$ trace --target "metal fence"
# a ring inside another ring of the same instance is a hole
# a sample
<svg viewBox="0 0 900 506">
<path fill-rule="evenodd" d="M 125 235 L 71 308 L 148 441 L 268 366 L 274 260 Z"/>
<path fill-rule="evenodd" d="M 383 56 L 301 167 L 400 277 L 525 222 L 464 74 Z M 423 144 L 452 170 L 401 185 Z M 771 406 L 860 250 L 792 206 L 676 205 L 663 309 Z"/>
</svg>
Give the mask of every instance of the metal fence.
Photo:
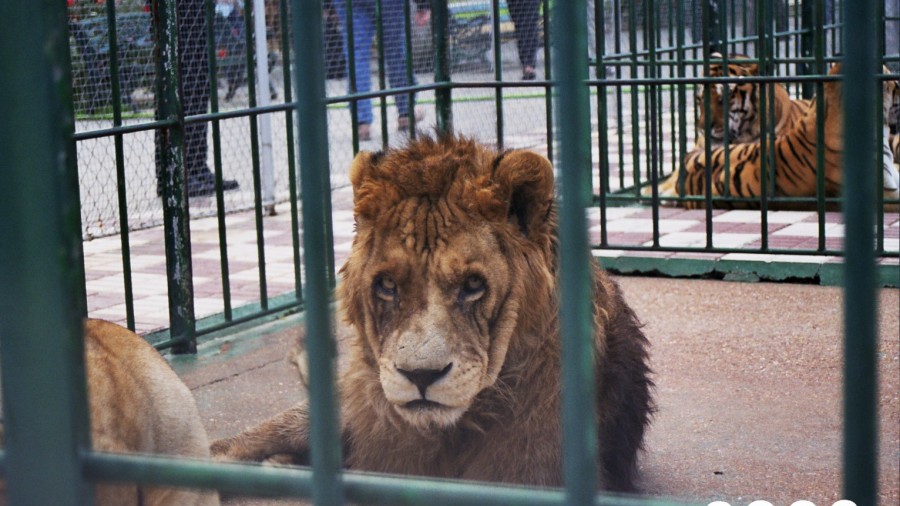
<svg viewBox="0 0 900 506">
<path fill-rule="evenodd" d="M 642 198 L 639 187 L 675 167 L 689 139 L 688 85 L 717 80 L 699 77 L 714 49 L 744 52 L 769 66 L 760 82 L 821 83 L 825 63 L 842 51 L 855 56 L 844 61 L 845 108 L 856 112 L 845 119 L 845 160 L 874 160 L 880 120 L 875 91 L 879 61 L 898 62 L 896 53 L 880 59 L 885 21 L 896 23 L 872 0 L 855 1 L 845 17 L 822 2 L 761 2 L 740 10 L 734 2 L 606 2 L 589 10 L 585 2 L 544 2 L 539 25 L 543 44 L 534 81 L 511 77 L 525 70 L 505 59 L 503 2 L 432 2 L 434 74 L 413 85 L 413 50 L 405 58 L 406 85 L 383 91 L 335 91 L 344 85 L 325 81 L 322 3 L 281 0 L 267 25 L 249 1 L 243 11 L 243 61 L 226 61 L 232 52 L 219 52 L 214 17 L 223 13 L 211 2 L 151 2 L 153 66 L 129 64 L 129 51 L 145 51 L 143 42 L 124 43 L 131 29 L 112 1 L 94 13 L 107 18 L 105 35 L 90 31 L 88 21 L 52 1 L 36 6 L 0 3 L 0 27 L 10 43 L 1 44 L 2 157 L 10 166 L 0 192 L 0 325 L 6 442 L 0 464 L 12 503 L 83 504 L 90 502 L 88 480 L 122 480 L 288 496 L 312 496 L 317 504 L 339 504 L 342 499 L 395 504 L 562 504 L 652 504 L 646 501 L 594 497 L 592 467 L 566 466 L 566 491 L 525 491 L 478 485 L 376 477 L 340 472 L 334 419 L 329 361 L 329 294 L 334 282 L 331 190 L 345 184 L 331 167 L 344 165 L 359 147 L 389 145 L 415 132 L 415 107 L 409 108 L 406 126 L 389 121 L 398 113 L 398 97 L 416 93 L 419 103 L 435 102 L 433 123 L 509 147 L 528 146 L 529 135 L 537 135 L 559 168 L 562 196 L 560 241 L 563 255 L 581 256 L 589 245 L 583 208 L 599 204 L 600 224 L 614 204 L 648 203 L 653 212 L 653 242 L 640 248 L 694 250 L 659 244 L 660 200 Z M 198 333 L 299 305 L 305 290 L 313 415 L 313 470 L 285 470 L 94 453 L 88 450 L 79 318 L 87 312 L 81 239 L 114 231 L 119 235 L 127 324 L 134 326 L 130 231 L 163 221 L 170 329 L 163 345 L 189 352 Z M 875 256 L 897 256 L 884 247 L 884 214 L 872 212 L 879 171 L 863 170 L 845 181 L 846 361 L 845 496 L 861 504 L 875 504 Z M 190 219 L 207 213 L 216 219 L 224 312 L 200 327 L 194 319 Z M 255 227 L 259 301 L 244 313 L 229 303 L 228 214 L 249 208 Z M 277 201 L 289 206 L 293 292 L 280 299 L 267 291 L 265 217 Z M 577 322 L 589 315 L 588 301 L 579 299 L 588 266 L 580 262 L 562 262 L 562 296 L 573 309 L 562 317 L 568 351 L 588 341 Z M 248 78 L 234 89 L 233 101 L 247 90 L 241 107 L 221 107 L 219 83 L 229 65 L 242 65 Z M 266 104 L 273 94 L 255 69 L 280 50 L 280 102 Z M 190 91 L 191 72 L 166 71 L 204 58 L 210 76 Z M 588 444 L 567 436 L 566 462 L 592 462 Z M 192 143 L 202 125 L 212 148 L 192 170 Z M 488 74 L 462 74 L 471 55 L 469 42 L 481 50 Z M 360 129 L 359 100 L 375 98 L 368 142 Z M 589 48 L 585 13 L 594 12 L 594 78 L 582 57 Z M 567 408 L 566 434 L 587 434 L 586 420 Z M 708 230 L 702 251 L 716 251 L 711 201 L 705 196 Z M 266 174 L 267 140 L 286 156 Z M 300 269 L 299 200 L 304 222 L 325 225 L 303 228 L 304 269 Z M 412 5 L 403 8 L 404 40 L 412 40 Z M 566 368 L 566 385 L 589 382 L 585 372 Z M 88 58 L 92 37 L 106 38 L 106 49 Z M 478 23 L 462 24 L 483 14 L 489 39 L 479 38 Z M 204 19 L 205 31 L 178 26 L 187 18 Z M 96 91 L 72 90 L 80 71 Z M 828 200 L 813 199 L 821 228 Z M 152 94 L 153 112 L 142 112 L 143 93 Z M 835 253 L 822 236 L 814 254 Z M 686 41 L 687 18 L 701 31 Z M 598 131 L 599 156 L 592 157 L 592 131 Z M 380 42 L 373 49 L 374 58 L 382 62 L 386 51 Z M 203 35 L 194 46 L 181 29 Z M 208 95 L 210 110 L 191 110 Z M 102 198 L 91 195 L 100 188 L 116 189 Z M 153 90 L 138 92 L 150 73 Z M 601 237 L 600 245 L 627 248 L 629 244 L 615 244 Z M 134 17 L 144 16 L 143 5 L 132 5 Z M 771 214 L 762 198 L 763 225 Z M 818 21 L 808 25 L 807 5 Z M 595 111 L 599 128 L 593 128 L 589 111 Z M 105 206 L 98 219 L 85 214 Z M 295 160 L 301 169 L 299 196 Z"/>
</svg>

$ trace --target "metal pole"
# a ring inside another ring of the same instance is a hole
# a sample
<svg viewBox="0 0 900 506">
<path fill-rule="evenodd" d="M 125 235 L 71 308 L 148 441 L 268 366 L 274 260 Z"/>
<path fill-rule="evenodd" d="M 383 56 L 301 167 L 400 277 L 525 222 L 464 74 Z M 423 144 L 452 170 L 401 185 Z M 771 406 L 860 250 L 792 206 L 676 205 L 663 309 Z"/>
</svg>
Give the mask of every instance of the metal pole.
<svg viewBox="0 0 900 506">
<path fill-rule="evenodd" d="M 295 57 L 294 80 L 296 85 L 301 177 L 301 194 L 304 226 L 303 235 L 307 281 L 305 297 L 307 316 L 307 346 L 309 363 L 310 389 L 311 458 L 313 467 L 313 499 L 317 506 L 341 505 L 343 495 L 340 478 L 341 456 L 339 420 L 333 381 L 335 349 L 331 326 L 331 286 L 329 276 L 330 235 L 328 229 L 330 204 L 328 145 L 322 38 L 322 2 L 293 0 L 291 6 Z M 347 19 L 351 17 L 348 8 Z"/>
<path fill-rule="evenodd" d="M 432 10 L 433 45 L 435 53 L 435 68 L 434 83 L 448 83 L 451 79 L 450 70 L 448 31 L 449 18 L 447 0 L 434 0 Z M 443 87 L 435 91 L 437 122 L 438 129 L 443 132 L 451 132 L 453 128 L 452 103 L 452 89 L 448 87 Z"/>
<path fill-rule="evenodd" d="M 268 56 L 266 30 L 265 5 L 263 0 L 252 0 L 253 11 L 257 90 L 257 105 L 263 107 L 268 106 L 271 101 L 271 91 L 268 63 Z M 262 201 L 266 214 L 271 216 L 275 214 L 275 189 L 271 116 L 267 114 L 259 115 L 260 161 L 260 167 L 262 194 Z"/>
<path fill-rule="evenodd" d="M 872 35 L 880 28 L 876 23 L 876 0 L 860 0 L 844 3 L 846 57 L 843 62 L 844 88 L 855 92 L 843 94 L 845 111 L 854 111 L 844 117 L 844 171 L 853 170 L 853 177 L 844 177 L 845 253 L 844 334 L 845 338 L 844 405 L 844 497 L 858 504 L 877 504 L 877 363 L 876 358 L 877 302 L 875 287 L 876 277 L 873 248 L 875 174 L 873 170 L 876 108 L 875 110 L 876 38 Z"/>
<path fill-rule="evenodd" d="M 559 305 L 563 346 L 563 457 L 564 478 L 568 505 L 586 505 L 592 503 L 596 487 L 597 461 L 597 439 L 593 405 L 596 393 L 593 346 L 591 274 L 585 211 L 585 206 L 590 204 L 590 126 L 588 89 L 585 83 L 587 76 L 587 38 L 584 20 L 585 0 L 553 3 L 555 36 L 554 75 L 557 81 L 557 110 L 561 183 L 560 242 L 560 274 L 561 298 L 567 303 Z"/>
<path fill-rule="evenodd" d="M 157 160 L 163 205 L 164 231 L 171 339 L 180 343 L 172 348 L 175 353 L 196 353 L 195 324 L 192 277 L 190 229 L 184 154 L 185 136 L 184 111 L 179 93 L 180 76 L 178 26 L 175 0 L 156 0 L 151 3 L 156 33 L 158 66 L 157 105 L 159 119 L 177 119 L 176 125 L 159 130 Z"/>
<path fill-rule="evenodd" d="M 74 132 L 66 8 L 64 2 L 1 2 L 0 7 L 0 30 L 7 41 L 0 45 L 0 111 L 0 157 L 4 165 L 4 181 L 0 188 L 0 336 L 4 423 L 4 443 L 7 498 L 11 504 L 92 505 L 92 490 L 82 478 L 81 453 L 90 448 L 83 356 L 81 318 L 84 313 L 84 285 Z"/>
</svg>

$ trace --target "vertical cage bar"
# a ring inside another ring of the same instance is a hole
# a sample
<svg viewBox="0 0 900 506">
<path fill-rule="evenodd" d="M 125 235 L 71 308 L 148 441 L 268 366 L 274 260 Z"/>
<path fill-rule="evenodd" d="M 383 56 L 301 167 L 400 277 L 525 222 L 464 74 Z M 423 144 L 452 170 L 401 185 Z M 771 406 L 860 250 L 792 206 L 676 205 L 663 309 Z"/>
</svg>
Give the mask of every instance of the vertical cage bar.
<svg viewBox="0 0 900 506">
<path fill-rule="evenodd" d="M 433 44 L 435 51 L 434 59 L 435 71 L 434 79 L 435 83 L 448 83 L 451 78 L 450 67 L 448 29 L 449 23 L 448 4 L 447 0 L 434 0 L 432 4 L 432 22 Z M 453 130 L 452 106 L 452 89 L 448 87 L 442 87 L 435 90 L 437 125 L 438 129 L 443 132 L 449 132 Z"/>
<path fill-rule="evenodd" d="M 378 74 L 379 89 L 383 90 L 387 88 L 386 77 L 386 65 L 384 51 L 384 32 L 383 13 L 381 0 L 376 0 L 375 5 L 376 51 L 377 56 Z M 389 145 L 389 132 L 387 108 L 387 96 L 382 96 L 378 99 L 381 113 L 380 124 L 382 132 L 382 144 L 384 149 L 387 149 Z"/>
<path fill-rule="evenodd" d="M 564 477 L 568 504 L 577 505 L 592 504 L 596 486 L 597 458 L 596 421 L 593 416 L 583 416 L 593 412 L 592 405 L 596 390 L 592 338 L 590 255 L 587 242 L 583 175 L 590 165 L 590 130 L 588 89 L 585 85 L 587 54 L 586 27 L 583 19 L 586 7 L 583 0 L 554 3 L 554 32 L 565 36 L 554 37 L 556 54 L 554 58 L 557 93 L 558 138 L 560 145 L 561 196 L 560 231 L 560 278 L 562 303 L 560 309 L 563 340 L 563 369 Z"/>
<path fill-rule="evenodd" d="M 826 215 L 825 158 L 825 142 L 816 142 L 816 196 L 818 251 L 824 251 L 826 247 Z M 822 4 L 815 7 L 816 23 L 815 72 L 821 75 L 826 73 L 824 58 L 824 42 L 822 25 L 824 21 L 824 13 Z M 816 109 L 816 139 L 824 141 L 825 105 L 823 100 L 816 100 L 814 105 Z M 815 96 L 824 97 L 824 88 L 822 80 L 815 83 Z"/>
<path fill-rule="evenodd" d="M 127 327 L 133 331 L 135 327 L 134 305 L 130 248 L 130 235 L 128 216 L 128 202 L 127 198 L 123 138 L 122 133 L 115 133 L 114 138 L 114 145 L 116 168 L 116 177 L 119 219 L 120 227 L 120 239 L 123 273 L 123 282 Z M 116 1 L 107 1 L 106 5 L 109 40 L 110 78 L 112 94 L 113 126 L 118 127 L 122 125 L 121 94 L 120 82 L 118 41 L 116 19 Z"/>
<path fill-rule="evenodd" d="M 874 158 L 875 118 L 876 39 L 871 36 L 877 28 L 875 0 L 859 0 L 844 3 L 846 55 L 843 63 L 844 87 L 855 92 L 843 94 L 845 110 L 855 112 L 844 117 L 844 164 L 860 162 L 853 177 L 844 178 L 844 215 L 846 220 L 844 291 L 844 334 L 845 338 L 843 487 L 844 497 L 858 504 L 875 504 L 877 500 L 877 377 L 876 342 L 877 320 L 876 276 L 872 243 L 875 179 L 873 172 L 869 169 Z"/>
<path fill-rule="evenodd" d="M 348 74 L 348 90 L 351 95 L 357 93 L 356 78 L 356 54 L 354 30 L 353 13 L 354 8 L 352 0 L 335 0 L 334 6 L 340 11 L 344 13 L 344 42 L 346 50 L 346 55 Z M 359 151 L 359 142 L 358 99 L 352 99 L 349 104 L 351 115 L 352 145 L 354 154 Z M 296 9 L 292 8 L 292 21 L 296 14 Z M 299 58 L 299 53 L 295 52 L 295 58 Z M 343 4 L 343 10 L 340 9 Z M 294 45 L 295 48 L 299 47 Z"/>
<path fill-rule="evenodd" d="M 333 379 L 335 348 L 331 326 L 331 285 L 329 266 L 330 235 L 327 230 L 330 210 L 329 162 L 322 34 L 322 2 L 291 0 L 293 47 L 296 60 L 294 79 L 296 85 L 301 177 L 301 193 L 304 225 L 303 238 L 307 279 L 305 295 L 310 386 L 311 457 L 313 468 L 313 501 L 318 506 L 341 505 L 343 493 L 340 480 L 341 454 L 338 414 Z"/>
<path fill-rule="evenodd" d="M 650 147 L 650 169 L 649 174 L 653 197 L 651 204 L 653 247 L 659 247 L 660 233 L 659 229 L 658 168 L 659 155 L 661 150 L 657 142 L 660 130 L 656 119 L 661 116 L 656 85 L 648 84 L 649 109 L 646 114 L 649 120 L 650 126 L 648 147 Z M 657 46 L 656 7 L 654 0 L 646 1 L 645 25 L 645 31 L 647 38 L 647 52 L 649 57 L 647 78 L 654 80 L 659 78 L 657 63 Z"/>
<path fill-rule="evenodd" d="M 403 25 L 404 31 L 403 39 L 405 51 L 405 63 L 406 83 L 411 86 L 415 81 L 412 58 L 413 54 L 412 40 L 411 13 L 410 2 L 406 1 L 403 5 L 404 21 Z M 411 92 L 407 93 L 408 113 L 408 126 L 407 133 L 411 139 L 416 139 L 415 97 L 415 93 Z"/>
<path fill-rule="evenodd" d="M 195 324 L 192 277 L 190 229 L 184 156 L 185 133 L 184 112 L 180 95 L 179 52 L 178 29 L 175 0 L 157 0 L 151 3 L 156 36 L 157 68 L 157 114 L 160 119 L 175 119 L 179 121 L 175 126 L 162 128 L 158 133 L 157 169 L 162 190 L 170 327 L 170 335 L 175 344 L 172 349 L 174 353 L 192 353 L 196 351 Z"/>
<path fill-rule="evenodd" d="M 552 81 L 552 52 L 550 49 L 550 30 L 546 27 L 550 27 L 550 6 L 548 0 L 544 0 L 541 4 L 543 24 L 543 48 L 545 59 L 545 80 L 549 83 L 544 86 L 546 127 L 547 135 L 546 134 L 547 153 L 548 159 L 553 163 L 555 159 L 555 153 L 553 141 L 554 128 L 553 123 L 554 118 L 553 113 L 552 84 L 548 84 Z"/>
<path fill-rule="evenodd" d="M 268 295 L 266 270 L 262 191 L 262 183 L 259 128 L 259 116 L 253 113 L 248 115 L 250 137 L 251 159 L 251 170 L 253 179 L 254 213 L 257 249 L 258 271 L 258 280 L 261 309 L 268 310 Z M 244 13 L 244 41 L 247 78 L 248 98 L 249 108 L 255 108 L 257 104 L 256 74 L 259 70 L 255 56 L 254 27 L 252 2 L 261 0 L 248 0 Z M 266 62 L 261 63 L 265 66 Z"/>
<path fill-rule="evenodd" d="M 817 34 L 820 26 L 818 17 L 814 12 L 822 8 L 815 9 L 814 0 L 802 0 L 801 7 L 801 27 L 800 48 L 801 54 L 804 59 L 811 59 L 816 50 Z M 801 87 L 802 91 L 802 97 L 805 99 L 811 99 L 815 92 L 815 84 L 811 82 L 804 82 Z M 800 75 L 808 75 L 813 73 L 813 67 L 808 61 L 804 61 L 800 66 Z"/>
<path fill-rule="evenodd" d="M 285 111 L 286 140 L 291 220 L 291 231 L 293 255 L 295 294 L 298 301 L 302 301 L 302 277 L 301 248 L 299 232 L 300 228 L 295 150 L 294 117 L 293 111 Z M 283 70 L 283 90 L 285 103 L 292 103 L 293 97 L 291 63 L 293 59 L 290 44 L 291 36 L 288 0 L 280 0 L 281 45 Z"/>
<path fill-rule="evenodd" d="M 4 183 L 0 187 L 0 335 L 3 402 L 6 491 L 10 504 L 34 504 L 75 505 L 92 504 L 92 490 L 82 478 L 81 453 L 90 448 L 83 356 L 81 319 L 85 309 L 81 227 L 74 139 L 74 122 L 65 2 L 46 2 L 36 5 L 24 2 L 1 2 L 0 7 L 0 30 L 10 43 L 0 44 L 0 66 L 8 71 L 0 72 L 0 108 L 5 112 L 0 118 L 0 159 L 4 160 Z"/>
<path fill-rule="evenodd" d="M 493 43 L 494 67 L 494 79 L 498 82 L 503 81 L 502 70 L 502 51 L 501 47 L 502 39 L 500 24 L 499 0 L 492 0 L 491 4 Z M 503 86 L 498 86 L 495 90 L 496 132 L 496 144 L 499 150 L 504 147 L 504 134 L 503 90 Z"/>
<path fill-rule="evenodd" d="M 216 118 L 211 121 L 213 152 L 213 167 L 216 189 L 216 204 L 219 246 L 224 313 L 225 321 L 231 321 L 233 317 L 231 299 L 227 238 L 227 228 L 225 218 L 225 212 L 224 197 L 222 189 L 222 154 L 220 120 Z M 218 71 L 216 57 L 214 0 L 207 0 L 205 4 L 207 28 L 207 57 L 209 64 L 210 109 L 212 113 L 219 113 L 218 84 Z"/>
<path fill-rule="evenodd" d="M 632 189 L 635 199 L 640 197 L 641 166 L 640 157 L 642 150 L 640 144 L 641 137 L 640 133 L 639 110 L 639 99 L 640 87 L 632 83 L 630 92 L 632 157 L 631 156 L 633 182 Z M 639 49 L 637 37 L 638 12 L 636 6 L 636 2 L 630 1 L 628 5 L 629 56 L 630 68 L 630 79 L 637 79 L 640 75 L 638 64 L 639 60 Z"/>
<path fill-rule="evenodd" d="M 598 162 L 599 168 L 599 193 L 600 235 L 600 247 L 608 247 L 607 216 L 607 194 L 609 190 L 609 146 L 607 117 L 608 113 L 608 98 L 607 94 L 608 88 L 606 84 L 597 85 L 597 110 L 599 134 L 598 138 L 599 158 Z M 594 5 L 596 69 L 596 78 L 605 80 L 607 71 L 606 63 L 605 24 L 605 9 L 604 2 L 595 0 Z"/>
</svg>

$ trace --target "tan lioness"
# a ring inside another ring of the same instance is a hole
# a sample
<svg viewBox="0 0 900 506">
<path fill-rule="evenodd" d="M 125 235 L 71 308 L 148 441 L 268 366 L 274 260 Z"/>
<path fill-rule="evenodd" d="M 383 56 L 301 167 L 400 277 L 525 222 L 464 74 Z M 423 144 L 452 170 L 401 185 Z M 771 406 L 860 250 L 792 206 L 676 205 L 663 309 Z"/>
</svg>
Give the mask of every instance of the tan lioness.
<svg viewBox="0 0 900 506">
<path fill-rule="evenodd" d="M 208 439 L 191 392 L 159 353 L 141 337 L 121 326 L 101 320 L 89 319 L 84 322 L 85 362 L 93 449 L 104 452 L 174 455 L 209 458 Z M 100 484 L 95 487 L 95 498 L 97 506 L 214 506 L 219 504 L 218 493 L 121 484 Z"/>
<path fill-rule="evenodd" d="M 356 227 L 351 255 L 343 268 L 339 294 L 346 319 L 354 330 L 347 363 L 339 377 L 344 463 L 349 469 L 537 485 L 562 484 L 561 371 L 556 221 L 552 164 L 544 157 L 527 151 L 498 152 L 468 139 L 448 135 L 411 141 L 405 148 L 358 155 L 351 166 Z M 593 271 L 593 356 L 598 372 L 595 398 L 582 400 L 586 416 L 595 415 L 600 459 L 598 477 L 603 488 L 626 491 L 634 487 L 637 457 L 653 407 L 646 338 L 616 284 L 596 266 Z M 305 402 L 250 430 L 212 444 L 214 458 L 260 461 L 279 454 L 292 454 L 303 462 L 309 450 L 309 406 Z"/>
</svg>

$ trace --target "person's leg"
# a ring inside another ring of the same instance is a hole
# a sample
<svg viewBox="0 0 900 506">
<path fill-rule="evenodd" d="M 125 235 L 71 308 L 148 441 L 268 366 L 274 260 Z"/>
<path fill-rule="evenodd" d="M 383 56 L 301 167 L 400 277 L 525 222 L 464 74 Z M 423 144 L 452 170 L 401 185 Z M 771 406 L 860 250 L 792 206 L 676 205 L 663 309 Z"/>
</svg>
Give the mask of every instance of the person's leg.
<svg viewBox="0 0 900 506">
<path fill-rule="evenodd" d="M 374 0 L 352 0 L 353 27 L 353 54 L 352 63 L 355 75 L 355 91 L 361 93 L 371 91 L 371 71 L 370 66 L 371 50 L 374 39 Z M 346 10 L 348 0 L 335 0 L 334 5 L 341 21 L 341 30 L 345 33 L 344 46 L 344 54 L 349 66 L 352 62 L 348 53 L 349 49 Z M 371 124 L 373 120 L 371 100 L 365 99 L 357 102 L 357 119 L 359 124 Z M 348 86 L 350 86 L 350 79 L 348 70 Z"/>
<path fill-rule="evenodd" d="M 509 11 L 515 28 L 519 58 L 525 74 L 529 69 L 533 74 L 536 63 L 536 54 L 538 46 L 538 9 L 540 0 L 508 0 Z"/>
<path fill-rule="evenodd" d="M 395 88 L 404 87 L 415 83 L 415 77 L 410 81 L 407 71 L 407 52 L 404 5 L 405 0 L 382 0 L 381 5 L 383 36 L 383 43 L 387 74 L 390 87 Z M 410 109 L 409 98 L 408 94 L 395 95 L 398 118 L 408 118 Z"/>
</svg>

